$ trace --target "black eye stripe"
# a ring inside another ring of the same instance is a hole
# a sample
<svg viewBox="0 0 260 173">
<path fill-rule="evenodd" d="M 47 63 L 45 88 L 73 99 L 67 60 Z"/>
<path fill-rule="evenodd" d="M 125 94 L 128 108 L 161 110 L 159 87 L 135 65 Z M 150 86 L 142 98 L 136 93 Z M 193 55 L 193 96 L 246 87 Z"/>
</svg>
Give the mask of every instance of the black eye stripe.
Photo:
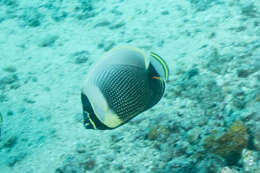
<svg viewBox="0 0 260 173">
<path fill-rule="evenodd" d="M 81 100 L 83 108 L 83 111 L 86 112 L 90 113 L 94 113 L 88 98 L 87 97 L 84 93 L 81 93 Z"/>
</svg>

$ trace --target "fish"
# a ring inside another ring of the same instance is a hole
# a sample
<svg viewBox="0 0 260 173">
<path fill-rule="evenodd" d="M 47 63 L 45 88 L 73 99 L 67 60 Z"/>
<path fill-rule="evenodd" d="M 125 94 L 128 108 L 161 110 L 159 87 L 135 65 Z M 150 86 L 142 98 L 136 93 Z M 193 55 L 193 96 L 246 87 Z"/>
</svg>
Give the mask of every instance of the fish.
<svg viewBox="0 0 260 173">
<path fill-rule="evenodd" d="M 142 50 L 138 48 L 130 46 L 118 46 L 109 51 L 94 64 L 90 68 L 84 80 L 81 92 L 81 99 L 83 114 L 83 124 L 86 129 L 109 130 L 114 129 L 121 126 L 129 121 L 133 118 L 157 104 L 164 95 L 166 82 L 169 78 L 169 69 L 167 64 L 161 56 L 153 52 L 147 54 Z"/>
</svg>

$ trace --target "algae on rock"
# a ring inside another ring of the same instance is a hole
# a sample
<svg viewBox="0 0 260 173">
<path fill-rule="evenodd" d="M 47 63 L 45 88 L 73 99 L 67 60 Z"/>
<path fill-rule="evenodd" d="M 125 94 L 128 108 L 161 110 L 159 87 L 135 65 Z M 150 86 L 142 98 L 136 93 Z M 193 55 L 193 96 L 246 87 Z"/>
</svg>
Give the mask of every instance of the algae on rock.
<svg viewBox="0 0 260 173">
<path fill-rule="evenodd" d="M 241 154 L 242 150 L 248 146 L 249 138 L 249 136 L 247 132 L 247 128 L 241 121 L 237 121 L 232 124 L 228 129 L 226 133 L 225 133 L 219 137 L 217 137 L 215 133 L 206 138 L 204 142 L 204 148 L 210 152 L 218 155 L 226 159 L 227 163 L 230 165 L 234 164 L 241 158 Z"/>
</svg>

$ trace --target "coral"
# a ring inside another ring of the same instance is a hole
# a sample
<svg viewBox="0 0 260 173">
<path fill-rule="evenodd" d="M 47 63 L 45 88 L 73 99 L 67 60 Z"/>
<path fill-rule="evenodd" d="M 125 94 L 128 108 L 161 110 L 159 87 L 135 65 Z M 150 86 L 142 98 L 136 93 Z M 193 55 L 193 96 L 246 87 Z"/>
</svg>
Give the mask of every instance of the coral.
<svg viewBox="0 0 260 173">
<path fill-rule="evenodd" d="M 219 137 L 216 136 L 216 133 L 214 133 L 205 139 L 203 147 L 210 152 L 218 155 L 226 159 L 227 163 L 231 165 L 235 163 L 240 159 L 241 155 L 241 151 L 248 146 L 249 136 L 247 132 L 247 127 L 243 125 L 243 123 L 239 121 L 237 121 L 232 124 L 229 128 L 226 133 L 225 133 Z"/>
<path fill-rule="evenodd" d="M 148 139 L 151 140 L 156 140 L 163 141 L 167 139 L 169 137 L 170 133 L 169 129 L 165 128 L 167 127 L 161 126 L 152 126 L 149 130 L 148 135 Z"/>
<path fill-rule="evenodd" d="M 150 140 L 154 140 L 158 137 L 159 133 L 156 127 L 153 127 L 149 129 L 148 135 L 148 139 Z"/>
</svg>

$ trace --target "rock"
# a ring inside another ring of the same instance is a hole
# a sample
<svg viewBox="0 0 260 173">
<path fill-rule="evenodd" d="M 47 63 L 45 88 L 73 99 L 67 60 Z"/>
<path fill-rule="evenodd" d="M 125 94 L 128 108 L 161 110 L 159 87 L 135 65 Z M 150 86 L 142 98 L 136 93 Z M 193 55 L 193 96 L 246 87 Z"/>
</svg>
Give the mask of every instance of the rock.
<svg viewBox="0 0 260 173">
<path fill-rule="evenodd" d="M 61 166 L 55 170 L 55 173 L 83 173 L 85 172 L 83 168 L 80 166 L 80 162 L 79 158 L 77 158 L 73 156 L 68 155 L 65 159 L 62 165 L 63 166 Z"/>
<path fill-rule="evenodd" d="M 8 162 L 8 166 L 12 167 L 18 162 L 25 158 L 27 154 L 23 152 L 19 152 L 21 153 L 16 154 L 18 155 L 10 156 L 7 161 Z"/>
<path fill-rule="evenodd" d="M 260 90 L 256 95 L 255 100 L 256 102 L 260 102 Z"/>
<path fill-rule="evenodd" d="M 253 142 L 254 148 L 259 151 L 260 151 L 260 131 L 259 131 L 254 135 Z"/>
<path fill-rule="evenodd" d="M 231 168 L 227 167 L 224 167 L 220 169 L 219 173 L 239 173 L 239 172 Z"/>
<path fill-rule="evenodd" d="M 5 19 L 5 18 L 1 16 L 0 19 L 0 23 L 2 23 Z"/>
<path fill-rule="evenodd" d="M 17 75 L 16 74 L 13 74 L 5 76 L 0 80 L 1 85 L 9 85 L 14 83 L 18 81 L 19 80 Z"/>
<path fill-rule="evenodd" d="M 57 22 L 59 22 L 65 20 L 68 15 L 68 13 L 66 11 L 58 10 L 56 11 L 52 14 L 52 19 Z"/>
<path fill-rule="evenodd" d="M 197 163 L 192 170 L 192 173 L 214 173 L 218 172 L 219 168 L 224 167 L 226 164 L 224 159 L 216 155 L 208 154 L 206 156 L 202 157 L 202 161 L 200 158 Z"/>
<path fill-rule="evenodd" d="M 108 21 L 106 20 L 102 20 L 104 21 L 100 21 L 94 25 L 94 28 L 103 27 L 107 27 L 112 24 Z"/>
<path fill-rule="evenodd" d="M 232 100 L 231 104 L 232 102 L 232 106 L 233 106 L 238 109 L 241 110 L 245 107 L 246 103 L 243 98 L 239 98 L 233 97 Z"/>
<path fill-rule="evenodd" d="M 76 146 L 76 152 L 81 153 L 87 152 L 86 151 L 86 145 L 81 143 L 77 143 Z"/>
<path fill-rule="evenodd" d="M 185 141 L 180 140 L 176 142 L 176 145 L 175 150 L 177 151 L 173 151 L 176 153 L 173 153 L 177 156 L 181 156 L 186 154 L 188 150 L 189 152 L 191 145 L 189 143 Z"/>
<path fill-rule="evenodd" d="M 173 156 L 171 152 L 169 151 L 167 152 L 161 152 L 160 156 L 160 160 L 162 160 L 164 162 L 168 162 L 173 159 Z"/>
<path fill-rule="evenodd" d="M 88 51 L 84 50 L 83 51 L 79 51 L 72 54 L 71 56 L 74 61 L 75 64 L 80 64 L 85 63 L 89 60 L 90 54 Z"/>
<path fill-rule="evenodd" d="M 84 173 L 94 169 L 96 166 L 96 161 L 93 157 L 92 158 L 90 153 L 85 153 L 85 152 L 83 153 L 74 155 L 70 155 L 66 156 L 65 160 L 64 160 L 62 165 L 61 166 L 57 168 L 55 173 Z M 85 149 L 79 148 L 80 152 L 81 152 Z M 82 144 L 80 147 L 82 147 L 84 148 Z"/>
<path fill-rule="evenodd" d="M 211 7 L 213 3 L 214 5 L 214 3 L 218 1 L 216 0 L 189 0 L 189 1 L 192 5 L 197 11 L 204 11 Z"/>
<path fill-rule="evenodd" d="M 7 140 L 3 145 L 4 148 L 10 148 L 14 147 L 17 143 L 18 137 L 16 136 L 12 136 L 8 139 Z"/>
<path fill-rule="evenodd" d="M 241 70 L 241 68 L 237 70 L 237 76 L 241 78 L 247 78 L 249 76 L 251 72 L 249 70 L 251 69 L 247 69 L 243 68 L 245 69 L 242 68 Z"/>
<path fill-rule="evenodd" d="M 244 91 L 238 90 L 234 90 L 232 94 L 232 106 L 233 106 L 238 109 L 240 109 L 240 110 L 244 108 L 246 104 L 245 97 L 246 97 L 246 93 Z"/>
<path fill-rule="evenodd" d="M 199 138 L 201 133 L 201 129 L 198 127 L 197 127 L 193 128 L 193 129 L 188 131 L 187 136 L 188 142 L 192 144 L 195 144 Z"/>
<path fill-rule="evenodd" d="M 205 53 L 201 56 L 203 64 L 203 66 L 209 70 L 210 71 L 219 74 L 225 74 L 227 71 L 228 63 L 232 61 L 234 57 L 232 54 L 224 53 L 226 54 L 222 53 L 221 52 L 218 48 L 212 47 L 208 47 L 205 51 Z"/>
<path fill-rule="evenodd" d="M 8 110 L 7 112 L 7 116 L 11 116 L 15 114 L 14 113 L 12 110 Z"/>
<path fill-rule="evenodd" d="M 84 162 L 83 165 L 84 170 L 88 171 L 89 170 L 93 170 L 94 169 L 96 165 L 96 161 L 93 159 L 86 159 L 88 160 Z"/>
<path fill-rule="evenodd" d="M 25 98 L 23 99 L 25 103 L 33 104 L 37 102 L 36 101 L 32 99 L 28 98 Z"/>
<path fill-rule="evenodd" d="M 205 74 L 199 74 L 199 71 L 195 69 L 197 68 L 192 68 L 185 73 L 181 75 L 180 76 L 178 80 L 176 82 L 172 83 L 172 85 L 177 84 L 176 86 L 173 86 L 171 91 L 175 97 L 179 97 L 188 98 L 197 102 L 200 107 L 204 110 L 205 110 L 205 115 L 208 116 L 213 116 L 221 113 L 221 104 L 223 103 L 224 97 L 224 92 L 222 88 L 222 86 L 218 85 L 217 81 L 216 81 L 214 76 L 209 75 Z"/>
<path fill-rule="evenodd" d="M 72 13 L 73 17 L 75 16 L 78 20 L 85 20 L 91 17 L 94 17 L 96 15 L 94 11 L 93 2 L 92 0 L 87 0 L 89 1 L 83 0 L 78 0 L 78 6 L 76 7 L 75 8 L 73 15 Z"/>
<path fill-rule="evenodd" d="M 0 94 L 0 102 L 7 102 L 8 100 L 7 96 L 3 94 Z"/>
<path fill-rule="evenodd" d="M 260 156 L 260 152 L 251 151 L 251 150 L 244 149 L 242 153 L 242 158 L 241 158 L 243 166 L 243 169 L 245 173 L 260 173 L 260 159 L 259 161 Z"/>
<path fill-rule="evenodd" d="M 167 163 L 165 170 L 165 172 L 190 172 L 192 168 L 192 165 L 187 158 L 181 157 L 177 157 L 179 158 L 176 158 Z"/>
<path fill-rule="evenodd" d="M 117 170 L 118 171 L 122 171 L 124 168 L 122 164 L 120 163 L 116 163 L 114 164 L 113 165 L 113 169 Z"/>
<path fill-rule="evenodd" d="M 59 35 L 51 34 L 47 34 L 49 35 L 45 35 L 41 40 L 39 44 L 40 47 L 49 47 L 53 45 L 59 37 L 57 36 Z"/>
<path fill-rule="evenodd" d="M 83 171 L 74 165 L 68 165 L 70 164 L 66 165 L 62 167 L 56 169 L 55 172 L 56 173 L 84 173 L 84 171 Z"/>
<path fill-rule="evenodd" d="M 107 51 L 111 49 L 115 46 L 115 43 L 112 41 L 103 41 L 103 42 L 98 44 L 98 48 L 103 49 L 105 51 Z"/>
<path fill-rule="evenodd" d="M 169 15 L 169 11 L 165 10 L 161 12 L 161 15 Z"/>
<path fill-rule="evenodd" d="M 197 68 L 194 68 L 190 69 L 187 73 L 187 79 L 191 79 L 194 75 L 195 76 L 199 74 L 199 69 Z"/>
<path fill-rule="evenodd" d="M 230 165 L 234 164 L 240 159 L 242 150 L 248 146 L 249 140 L 249 136 L 247 132 L 247 128 L 242 122 L 238 121 L 236 122 L 235 122 L 228 128 L 227 132 L 222 135 L 218 137 L 216 134 L 212 134 L 204 140 L 204 144 L 203 146 L 206 150 L 210 152 L 218 155 L 226 159 L 227 163 Z"/>
<path fill-rule="evenodd" d="M 25 25 L 32 27 L 36 27 L 40 26 L 43 15 L 40 13 L 39 12 L 37 9 L 38 8 L 28 7 L 30 8 L 26 8 L 24 11 L 24 13 L 21 17 L 24 22 L 24 26 Z"/>
<path fill-rule="evenodd" d="M 8 66 L 2 69 L 6 72 L 13 73 L 17 71 L 16 67 L 11 65 L 9 66 Z"/>
<path fill-rule="evenodd" d="M 249 1 L 246 1 L 244 2 L 240 5 L 241 7 L 241 14 L 246 16 L 249 17 L 259 17 L 259 12 L 257 11 L 257 7 L 254 5 L 255 4 Z"/>
<path fill-rule="evenodd" d="M 15 0 L 3 0 L 5 1 L 0 1 L 0 5 L 2 3 L 7 6 L 11 6 L 9 7 L 13 8 L 18 6 L 18 2 Z"/>
<path fill-rule="evenodd" d="M 3 89 L 1 90 L 8 89 L 16 89 L 20 87 L 19 82 L 19 78 L 17 74 L 13 73 L 8 73 L 8 74 L 4 76 L 1 78 L 0 79 L 0 90 Z"/>
<path fill-rule="evenodd" d="M 114 29 L 117 29 L 122 27 L 126 25 L 125 24 L 124 22 L 121 22 L 119 23 L 114 24 L 108 28 L 112 30 Z"/>
</svg>

